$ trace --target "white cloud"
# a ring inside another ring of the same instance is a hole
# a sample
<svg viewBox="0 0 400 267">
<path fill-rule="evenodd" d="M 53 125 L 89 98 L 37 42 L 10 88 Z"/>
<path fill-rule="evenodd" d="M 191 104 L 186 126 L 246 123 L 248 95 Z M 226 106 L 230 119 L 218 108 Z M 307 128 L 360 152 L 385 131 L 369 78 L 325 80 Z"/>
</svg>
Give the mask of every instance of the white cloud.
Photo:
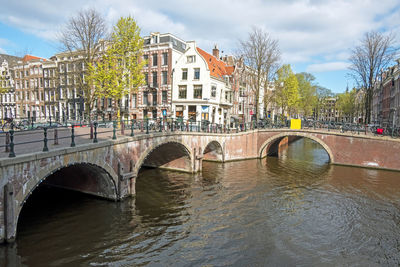
<svg viewBox="0 0 400 267">
<path fill-rule="evenodd" d="M 147 35 L 150 31 L 170 32 L 185 40 L 196 40 L 203 49 L 210 51 L 215 43 L 226 53 L 232 53 L 236 50 L 238 39 L 246 38 L 252 26 L 259 26 L 270 32 L 271 36 L 278 39 L 282 53 L 282 58 L 285 63 L 297 63 L 310 64 L 307 70 L 326 71 L 345 68 L 350 48 L 355 45 L 365 32 L 372 30 L 400 32 L 400 4 L 398 0 L 383 0 L 379 1 L 367 0 L 274 0 L 267 1 L 259 0 L 204 0 L 200 2 L 193 0 L 173 0 L 167 1 L 145 0 L 75 0 L 63 1 L 43 0 L 39 1 L 25 0 L 3 2 L 0 11 L 0 21 L 45 39 L 50 40 L 54 39 L 55 34 L 64 22 L 78 10 L 88 7 L 94 7 L 104 14 L 111 26 L 120 16 L 133 15 L 142 29 L 142 34 Z"/>
<path fill-rule="evenodd" d="M 349 67 L 350 63 L 346 62 L 326 62 L 328 63 L 313 64 L 309 65 L 306 70 L 308 72 L 325 72 L 332 71 L 345 70 Z"/>
<path fill-rule="evenodd" d="M 0 47 L 0 54 L 7 54 L 5 50 Z"/>
</svg>

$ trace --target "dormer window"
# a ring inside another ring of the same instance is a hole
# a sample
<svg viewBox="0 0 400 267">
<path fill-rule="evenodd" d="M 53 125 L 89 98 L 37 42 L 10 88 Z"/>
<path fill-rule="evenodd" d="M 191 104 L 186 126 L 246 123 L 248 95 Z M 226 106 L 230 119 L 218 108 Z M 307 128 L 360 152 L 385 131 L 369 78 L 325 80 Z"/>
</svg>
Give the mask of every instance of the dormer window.
<svg viewBox="0 0 400 267">
<path fill-rule="evenodd" d="M 152 44 L 158 43 L 158 36 L 157 35 L 153 35 L 152 38 Z"/>
<path fill-rule="evenodd" d="M 187 63 L 195 63 L 195 59 L 196 59 L 194 55 L 190 56 L 187 56 Z"/>
</svg>

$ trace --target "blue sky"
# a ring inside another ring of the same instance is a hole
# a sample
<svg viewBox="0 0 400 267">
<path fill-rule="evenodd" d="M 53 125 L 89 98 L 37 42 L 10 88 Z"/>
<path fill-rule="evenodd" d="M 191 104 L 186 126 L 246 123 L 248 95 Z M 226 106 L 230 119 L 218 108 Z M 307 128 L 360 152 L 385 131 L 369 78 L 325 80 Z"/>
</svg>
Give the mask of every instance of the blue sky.
<svg viewBox="0 0 400 267">
<path fill-rule="evenodd" d="M 260 27 L 269 32 L 274 39 L 278 39 L 282 55 L 282 63 L 291 65 L 295 72 L 307 71 L 316 76 L 318 84 L 328 88 L 335 92 L 340 92 L 353 85 L 353 81 L 347 76 L 348 59 L 351 48 L 355 46 L 365 33 L 371 30 L 396 33 L 400 36 L 400 1 L 394 0 L 252 0 L 245 1 L 237 0 L 205 0 L 201 1 L 185 0 L 156 1 L 152 0 L 76 0 L 62 1 L 42 0 L 38 1 L 24 0 L 14 1 L 0 0 L 0 53 L 22 56 L 26 53 L 47 58 L 60 51 L 60 47 L 56 40 L 56 36 L 66 21 L 80 9 L 94 7 L 102 13 L 111 27 L 120 16 L 133 15 L 142 29 L 142 36 L 154 31 L 172 33 L 184 40 L 195 40 L 202 49 L 210 52 L 215 43 L 225 54 L 234 54 L 238 45 L 238 40 L 245 38 L 253 26 Z"/>
</svg>

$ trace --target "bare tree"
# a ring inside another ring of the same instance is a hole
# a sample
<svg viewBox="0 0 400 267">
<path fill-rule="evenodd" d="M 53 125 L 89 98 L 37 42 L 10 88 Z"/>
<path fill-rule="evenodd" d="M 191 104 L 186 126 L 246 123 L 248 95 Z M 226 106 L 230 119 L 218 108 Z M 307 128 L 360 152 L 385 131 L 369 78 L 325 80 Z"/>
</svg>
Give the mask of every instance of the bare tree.
<svg viewBox="0 0 400 267">
<path fill-rule="evenodd" d="M 376 81 L 381 70 L 386 68 L 394 59 L 398 52 L 398 48 L 394 48 L 395 36 L 392 34 L 385 34 L 373 31 L 372 31 L 365 34 L 360 44 L 351 51 L 351 55 L 349 59 L 351 65 L 349 68 L 352 76 L 359 86 L 366 89 L 365 96 L 365 114 L 364 112 L 365 117 L 364 121 L 369 124 L 371 119 L 371 114 L 373 91 L 373 83 Z"/>
<path fill-rule="evenodd" d="M 72 53 L 79 53 L 83 58 L 83 63 L 86 67 L 93 64 L 97 59 L 102 46 L 101 43 L 107 36 L 108 31 L 104 17 L 94 9 L 80 10 L 77 15 L 70 18 L 59 34 L 58 38 L 64 49 Z M 88 118 L 90 119 L 90 113 L 94 106 L 96 100 L 94 95 L 91 94 L 91 89 L 88 82 L 85 81 L 84 76 L 84 72 L 82 69 L 80 77 L 78 77 L 77 81 L 81 89 L 79 93 L 80 97 L 84 99 L 87 108 L 86 109 Z"/>
<path fill-rule="evenodd" d="M 259 117 L 259 103 L 261 90 L 267 90 L 270 79 L 275 73 L 278 68 L 278 63 L 280 59 L 280 52 L 278 44 L 278 40 L 273 39 L 267 32 L 262 29 L 253 26 L 252 32 L 250 32 L 247 39 L 239 41 L 239 55 L 243 60 L 245 66 L 243 75 L 247 75 L 250 86 L 255 98 L 255 115 L 257 120 Z"/>
</svg>

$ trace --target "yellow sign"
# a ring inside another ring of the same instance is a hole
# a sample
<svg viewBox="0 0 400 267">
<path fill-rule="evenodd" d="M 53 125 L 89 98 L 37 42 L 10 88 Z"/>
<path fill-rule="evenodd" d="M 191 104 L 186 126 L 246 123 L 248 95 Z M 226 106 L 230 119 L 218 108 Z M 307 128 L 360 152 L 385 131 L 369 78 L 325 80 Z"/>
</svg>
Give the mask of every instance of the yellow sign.
<svg viewBox="0 0 400 267">
<path fill-rule="evenodd" d="M 299 119 L 291 119 L 290 125 L 290 129 L 301 129 L 301 120 Z"/>
</svg>

